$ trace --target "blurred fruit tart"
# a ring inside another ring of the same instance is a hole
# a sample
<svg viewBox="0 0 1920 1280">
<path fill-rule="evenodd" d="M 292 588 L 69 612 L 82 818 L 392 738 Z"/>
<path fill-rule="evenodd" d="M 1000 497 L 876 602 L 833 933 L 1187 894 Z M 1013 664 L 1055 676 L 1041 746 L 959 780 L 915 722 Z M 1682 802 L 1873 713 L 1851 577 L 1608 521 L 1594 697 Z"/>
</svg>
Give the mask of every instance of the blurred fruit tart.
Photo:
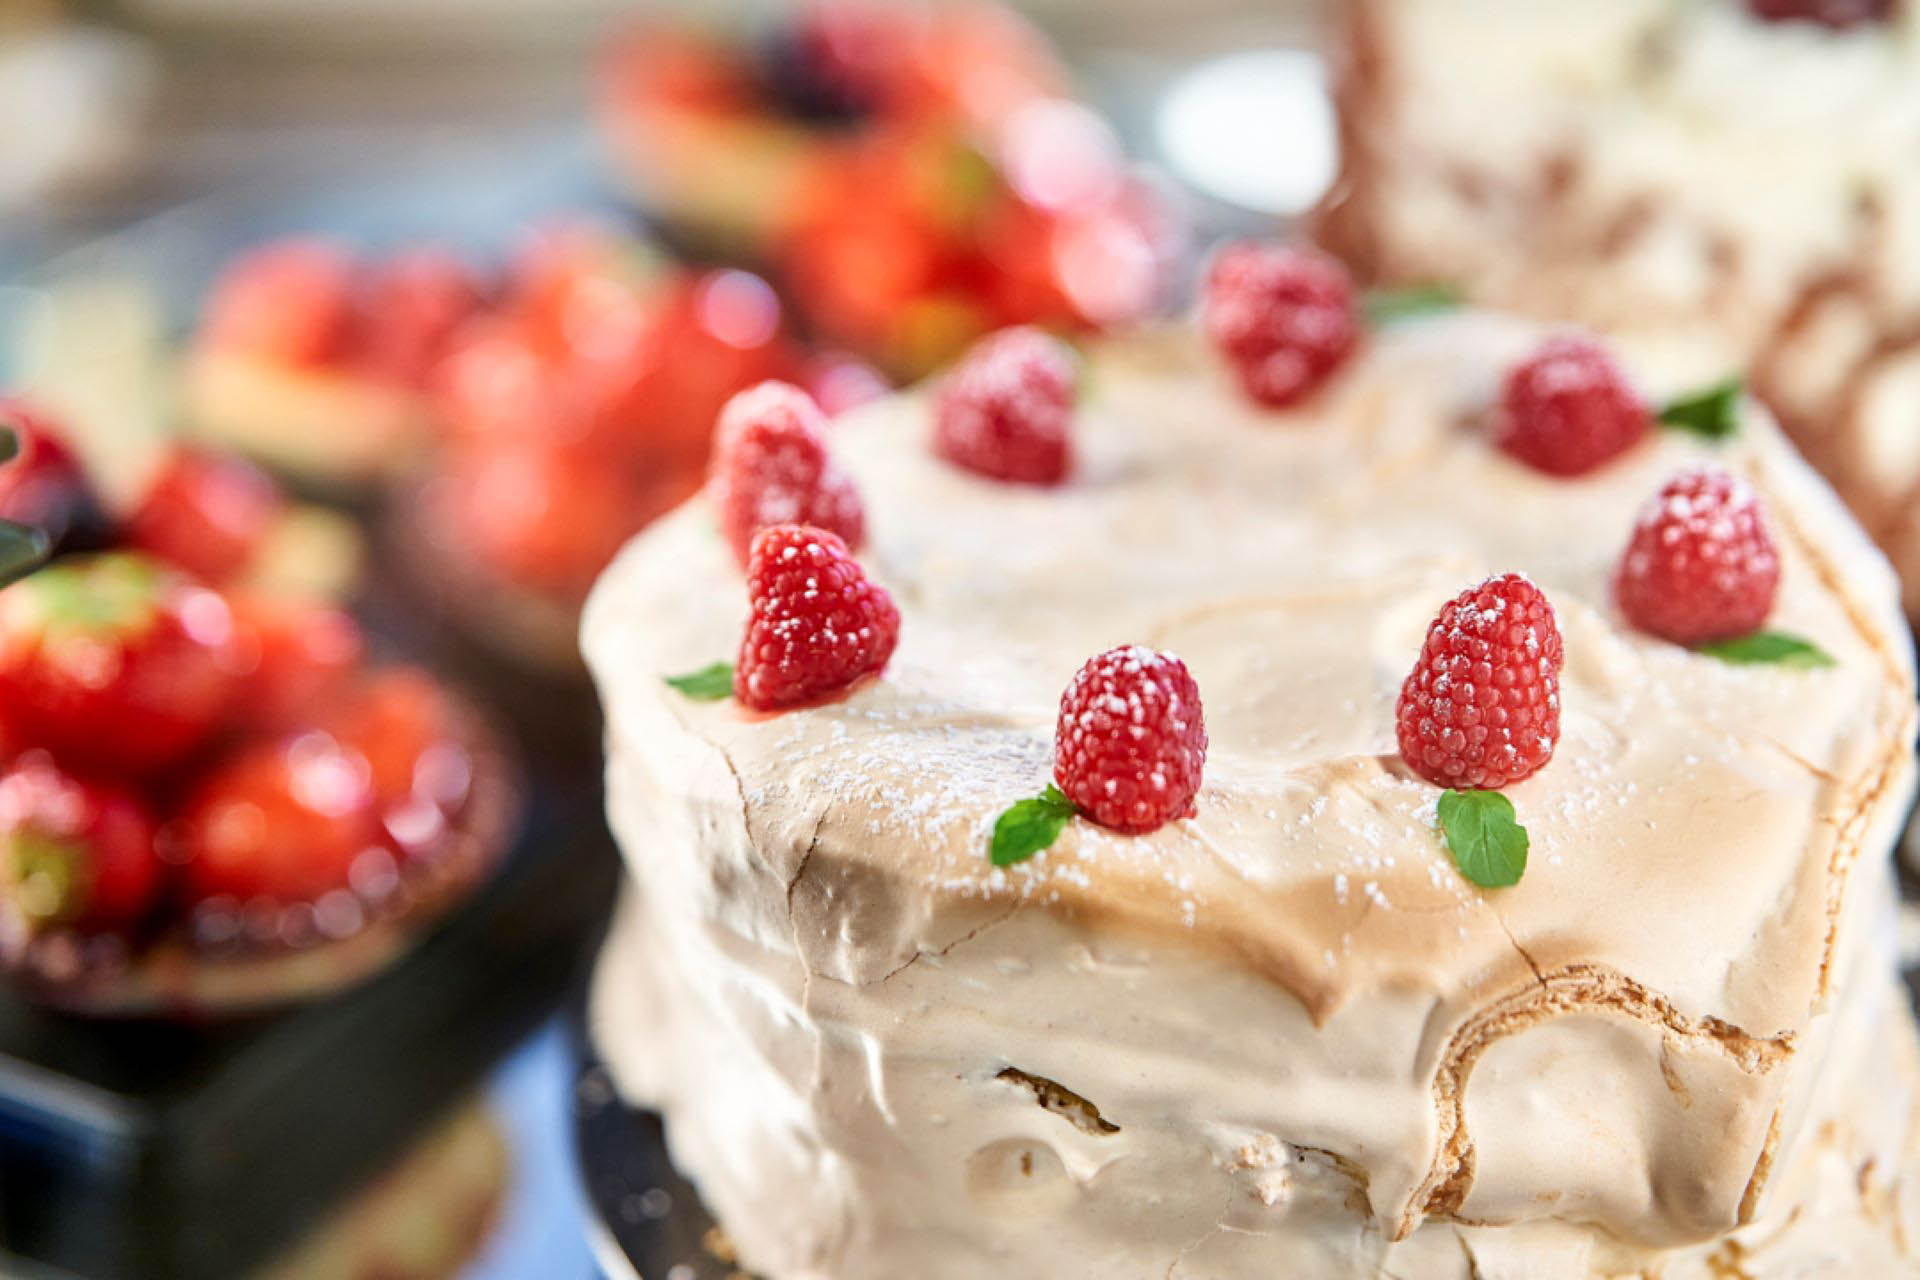
<svg viewBox="0 0 1920 1280">
<path fill-rule="evenodd" d="M 812 328 L 906 376 L 929 372 L 985 332 L 1021 322 L 1066 329 L 1101 328 L 1136 319 L 1160 303 L 1179 236 L 1168 201 L 1130 172 L 1111 131 L 1093 112 L 1065 97 L 1067 77 L 1040 35 L 1010 11 L 989 3 L 880 4 L 867 0 L 817 0 L 771 29 L 728 36 L 654 21 L 613 47 L 603 73 L 602 112 L 615 163 L 653 218 L 682 239 L 774 267 Z"/>
<path fill-rule="evenodd" d="M 220 275 L 207 299 L 186 365 L 183 393 L 187 423 L 202 438 L 244 452 L 311 483 L 351 487 L 404 467 L 417 457 L 429 433 L 427 382 L 457 330 L 482 308 L 487 291 L 478 276 L 455 255 L 437 248 L 412 249 L 377 259 L 360 256 L 341 244 L 318 238 L 294 238 L 266 244 L 237 257 Z"/>
<path fill-rule="evenodd" d="M 781 303 L 765 280 L 739 269 L 691 270 L 664 263 L 631 239 L 603 227 L 576 224 L 546 229 L 528 240 L 500 305 L 455 342 L 438 378 L 439 448 L 427 478 L 401 510 L 408 560 L 449 613 L 498 650 L 568 671 L 579 664 L 574 640 L 578 609 L 595 577 L 626 539 L 699 488 L 717 412 L 735 391 L 770 378 L 798 379 L 840 408 L 881 393 L 885 386 L 871 369 L 850 358 L 809 353 L 792 337 Z"/>
<path fill-rule="evenodd" d="M 474 887 L 500 855 L 516 805 L 507 760 L 476 713 L 422 670 L 369 664 L 359 625 L 333 602 L 267 571 L 294 510 L 260 470 L 238 460 L 183 449 L 159 472 L 133 510 L 97 521 L 104 537 L 82 548 L 53 529 L 43 535 L 55 558 L 0 591 L 0 966 L 38 1001 L 90 1014 L 214 1016 L 317 996 L 373 973 Z M 36 460 L 67 456 L 51 426 L 34 418 L 13 461 L 0 467 L 0 496 L 30 486 Z M 99 510 L 78 467 L 50 471 L 42 483 L 63 491 L 48 510 Z"/>
</svg>

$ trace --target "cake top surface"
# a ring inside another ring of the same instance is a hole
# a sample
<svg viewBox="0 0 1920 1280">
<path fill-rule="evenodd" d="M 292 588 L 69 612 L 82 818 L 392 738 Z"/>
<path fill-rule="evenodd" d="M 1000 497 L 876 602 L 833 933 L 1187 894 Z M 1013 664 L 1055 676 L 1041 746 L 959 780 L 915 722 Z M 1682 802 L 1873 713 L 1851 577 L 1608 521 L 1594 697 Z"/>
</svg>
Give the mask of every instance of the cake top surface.
<svg viewBox="0 0 1920 1280">
<path fill-rule="evenodd" d="M 816 854 L 861 869 L 886 891 L 836 903 L 846 914 L 821 947 L 837 977 L 867 981 L 947 942 L 985 909 L 1041 909 L 1097 927 L 1219 950 L 1284 985 L 1321 1021 L 1367 991 L 1416 990 L 1474 1003 L 1556 970 L 1598 971 L 1682 1032 L 1725 1024 L 1761 1041 L 1793 1036 L 1823 997 L 1847 874 L 1903 795 L 1915 700 L 1892 574 L 1832 497 L 1756 410 L 1727 442 L 1664 431 L 1593 474 L 1568 481 L 1533 472 L 1492 447 L 1484 421 L 1503 373 L 1542 339 L 1537 326 L 1463 312 L 1386 329 L 1304 408 L 1272 413 L 1245 403 L 1195 338 L 1152 334 L 1095 352 L 1077 414 L 1075 474 L 1059 489 L 1005 485 L 956 470 L 931 454 L 929 397 L 907 393 L 854 412 L 833 429 L 832 448 L 861 487 L 869 520 L 861 561 L 901 607 L 901 644 L 883 676 L 831 704 L 769 716 L 681 697 L 662 678 L 734 656 L 748 609 L 743 577 L 698 498 L 629 544 L 587 607 L 584 643 L 614 724 L 664 724 L 723 757 L 754 848 L 793 882 Z M 1393 703 L 1436 610 L 1463 587 L 1508 570 L 1529 574 L 1554 603 L 1565 639 L 1562 738 L 1551 764 L 1507 791 L 1531 835 L 1530 867 L 1516 888 L 1486 892 L 1463 880 L 1434 829 L 1438 789 L 1408 772 L 1395 750 Z M 995 869 L 986 857 L 993 818 L 1047 782 L 1060 691 L 1087 656 L 1132 641 L 1180 654 L 1199 683 L 1212 745 L 1196 814 L 1143 837 L 1114 834 L 1077 819 L 1055 845 L 1021 865 Z M 1784 568 L 1771 625 L 1811 638 L 1836 660 L 1824 670 L 1728 664 L 1629 630 L 1611 603 L 1611 575 L 1638 511 L 1674 472 L 1706 462 L 1741 474 L 1761 496 Z M 1622 353 L 1650 399 L 1680 390 L 1655 350 Z M 637 863 L 682 853 L 629 849 Z"/>
</svg>

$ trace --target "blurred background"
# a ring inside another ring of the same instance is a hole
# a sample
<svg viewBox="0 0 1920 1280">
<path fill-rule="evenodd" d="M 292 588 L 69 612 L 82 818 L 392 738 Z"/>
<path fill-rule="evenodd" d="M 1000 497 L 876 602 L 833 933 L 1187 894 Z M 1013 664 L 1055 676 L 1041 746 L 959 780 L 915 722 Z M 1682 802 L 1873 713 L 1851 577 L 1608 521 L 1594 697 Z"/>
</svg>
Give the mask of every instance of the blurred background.
<svg viewBox="0 0 1920 1280">
<path fill-rule="evenodd" d="M 0 414 L 61 514 L 56 551 L 131 553 L 220 594 L 254 648 L 245 676 L 292 703 L 269 724 L 231 710 L 156 769 L 118 764 L 110 782 L 148 812 L 160 860 L 125 910 L 54 894 L 44 868 L 0 875 L 0 1269 L 26 1276 L 543 1277 L 728 1275 L 639 1117 L 582 1125 L 612 1105 L 569 1016 L 618 872 L 599 814 L 597 713 L 571 645 L 576 612 L 593 575 L 622 540 L 698 485 L 713 413 L 730 391 L 769 375 L 801 380 L 831 412 L 932 370 L 982 331 L 1024 321 L 1079 335 L 1180 309 L 1199 247 L 1224 233 L 1282 228 L 1321 196 L 1338 162 L 1316 0 L 1030 0 L 1016 5 L 638 4 L 591 0 L 0 0 Z M 55 752 L 45 787 L 90 795 L 102 766 Z M 0 515 L 40 516 L 0 483 Z M 338 801 L 339 778 L 368 780 L 365 801 Z M 114 705 L 100 713 L 117 726 L 154 709 Z"/>
</svg>

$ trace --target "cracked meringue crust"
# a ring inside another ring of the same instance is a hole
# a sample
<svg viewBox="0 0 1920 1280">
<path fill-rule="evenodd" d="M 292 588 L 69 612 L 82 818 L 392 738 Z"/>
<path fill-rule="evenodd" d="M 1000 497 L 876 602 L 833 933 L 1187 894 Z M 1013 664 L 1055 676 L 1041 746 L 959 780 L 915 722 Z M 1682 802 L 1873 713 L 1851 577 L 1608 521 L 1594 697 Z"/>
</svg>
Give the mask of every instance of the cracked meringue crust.
<svg viewBox="0 0 1920 1280">
<path fill-rule="evenodd" d="M 744 588 L 704 505 L 692 502 L 629 545 L 588 602 L 583 643 L 608 711 L 609 810 L 637 884 L 602 962 L 595 1033 L 629 1096 L 665 1109 L 672 1146 L 752 1266 L 771 1277 L 1238 1276 L 1277 1266 L 1302 1277 L 1607 1275 L 1702 1258 L 1802 1213 L 1824 1152 L 1899 1191 L 1909 1131 L 1903 1103 L 1858 1113 L 1864 1042 L 1906 1046 L 1908 1018 L 1891 993 L 1888 854 L 1911 787 L 1912 665 L 1887 565 L 1761 414 L 1721 446 L 1666 432 L 1578 481 L 1540 476 L 1492 448 L 1483 421 L 1503 372 L 1544 336 L 1529 323 L 1465 312 L 1387 329 L 1310 405 L 1277 414 L 1247 406 L 1189 334 L 1152 335 L 1099 350 L 1076 426 L 1079 469 L 1063 489 L 1038 492 L 974 478 L 933 458 L 926 396 L 902 395 L 848 416 L 832 440 L 869 506 L 865 565 L 902 608 L 902 643 L 885 675 L 834 704 L 769 718 L 680 698 L 660 678 L 732 654 L 745 618 Z M 1466 584 L 1507 569 L 1528 573 L 1554 602 L 1566 640 L 1562 740 L 1551 764 L 1508 792 L 1532 835 L 1531 867 L 1516 889 L 1482 893 L 1458 876 L 1432 829 L 1437 794 L 1394 755 L 1392 703 L 1435 609 Z M 1200 682 L 1212 745 L 1197 816 L 1133 838 L 1074 822 L 1053 848 L 1012 869 L 989 866 L 986 834 L 997 812 L 1046 782 L 1058 693 L 1086 655 L 1130 641 L 1178 652 Z M 1838 664 L 1813 671 L 1727 665 L 1629 631 L 1611 606 L 1610 573 L 1641 505 L 1674 470 L 1708 461 L 1740 472 L 1762 496 L 1784 564 L 1772 625 L 1813 638 Z M 1685 389 L 1669 351 L 1626 347 L 1623 361 L 1653 398 Z M 1040 1105 L 1034 1077 L 1086 1103 L 1112 1133 Z M 1868 1237 L 1865 1180 L 1824 1217 Z"/>
</svg>

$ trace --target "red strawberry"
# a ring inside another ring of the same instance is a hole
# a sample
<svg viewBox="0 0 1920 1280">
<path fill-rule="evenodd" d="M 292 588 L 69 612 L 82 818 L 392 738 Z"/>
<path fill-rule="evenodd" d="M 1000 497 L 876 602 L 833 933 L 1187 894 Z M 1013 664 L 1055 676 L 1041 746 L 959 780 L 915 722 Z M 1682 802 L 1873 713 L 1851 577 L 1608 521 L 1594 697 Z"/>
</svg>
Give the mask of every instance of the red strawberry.
<svg viewBox="0 0 1920 1280">
<path fill-rule="evenodd" d="M 1753 491 L 1742 481 L 1720 470 L 1687 471 L 1671 480 L 1641 515 L 1620 564 L 1615 583 L 1616 600 L 1628 621 L 1639 629 L 1682 645 L 1694 645 L 1746 635 L 1760 627 L 1770 613 L 1780 576 L 1780 562 Z"/>
<path fill-rule="evenodd" d="M 161 884 L 161 867 L 154 848 L 155 824 L 144 803 L 130 791 L 67 774 L 45 752 L 31 751 L 18 758 L 0 778 L 0 898 L 33 932 L 52 927 L 69 927 L 88 932 L 126 928 L 140 921 L 153 904 Z"/>
<path fill-rule="evenodd" d="M 940 385 L 935 404 L 934 452 L 954 464 L 994 479 L 1041 485 L 1057 484 L 1066 477 L 1071 461 L 1070 426 L 1074 408 L 1076 371 L 1072 357 L 1061 343 L 1033 327 L 1015 327 L 991 335 L 974 346 Z"/>
<path fill-rule="evenodd" d="M 1447 602 L 1429 628 L 1420 656 L 1402 687 L 1395 715 L 1400 752 L 1411 769 L 1438 787 L 1496 790 L 1527 777 L 1549 762 L 1558 740 L 1560 725 L 1559 680 L 1564 645 L 1551 604 L 1537 587 L 1519 574 L 1506 574 L 1488 579 Z"/>
<path fill-rule="evenodd" d="M 1747 7 L 1754 16 L 1769 21 L 1805 21 L 1817 23 L 1835 30 L 1844 30 L 1867 22 L 1884 22 L 1891 18 L 1897 8 L 1897 0 L 1747 0 Z"/>
<path fill-rule="evenodd" d="M 78 460 L 52 423 L 16 400 L 0 396 L 0 426 L 14 432 L 17 454 L 0 466 L 0 518 L 43 530 L 53 545 L 97 544 L 104 540 L 106 520 L 93 486 Z"/>
<path fill-rule="evenodd" d="M 350 867 L 361 853 L 382 843 L 368 762 L 324 732 L 309 731 L 296 736 L 252 743 L 205 773 L 181 816 L 186 858 L 182 870 L 190 901 L 224 895 L 244 902 L 258 897 L 284 902 L 310 901 L 348 884 Z"/>
<path fill-rule="evenodd" d="M 901 616 L 886 590 L 869 581 L 841 539 L 833 532 L 787 523 L 762 529 L 753 539 L 747 570 L 751 612 L 735 672 L 735 696 L 747 707 L 769 711 L 818 700 L 884 668 L 897 644 Z"/>
<path fill-rule="evenodd" d="M 229 708 L 244 666 L 227 602 L 159 562 L 134 552 L 66 559 L 0 592 L 0 719 L 15 744 L 48 748 L 63 761 L 119 773 L 146 773 L 173 764 L 209 738 Z"/>
<path fill-rule="evenodd" d="M 1180 658 L 1139 646 L 1124 646 L 1096 655 L 1080 668 L 1062 695 L 1055 738 L 1054 771 L 1055 781 L 1077 810 L 1102 826 L 1133 833 L 1152 831 L 1170 820 L 1193 816 L 1208 746 L 1202 704 L 1196 682 Z"/>
<path fill-rule="evenodd" d="M 207 582 L 225 582 L 244 571 L 284 512 L 285 504 L 278 486 L 263 470 L 240 458 L 182 446 L 176 449 L 129 517 L 124 532 L 125 542 L 176 564 Z"/>
<path fill-rule="evenodd" d="M 1603 346 L 1585 337 L 1568 335 L 1549 339 L 1536 353 L 1510 371 L 1505 381 L 1496 431 L 1497 446 L 1536 469 L 1557 476 L 1577 476 L 1600 466 L 1638 443 L 1649 429 L 1649 410 Z"/>
<path fill-rule="evenodd" d="M 482 289 L 469 268 L 454 254 L 434 247 L 403 252 L 374 266 L 361 302 L 359 356 L 371 370 L 409 386 L 424 386 L 458 329 L 482 307 Z"/>
<path fill-rule="evenodd" d="M 335 736 L 369 760 L 373 791 L 384 812 L 421 798 L 449 815 L 464 805 L 471 776 L 471 761 L 459 731 L 459 717 L 450 696 L 430 674 L 418 668 L 398 667 L 374 672 L 329 723 Z"/>
<path fill-rule="evenodd" d="M 209 345 L 297 365 L 323 364 L 342 355 L 351 332 L 355 264 L 349 252 L 328 241 L 311 239 L 290 239 L 258 248 L 230 264 L 215 285 L 203 318 L 203 337 Z"/>
<path fill-rule="evenodd" d="M 735 395 L 720 413 L 709 480 L 711 498 L 723 534 L 744 566 L 754 533 L 772 524 L 809 524 L 837 534 L 850 548 L 857 549 L 865 532 L 861 499 L 850 478 L 829 457 L 824 435 L 827 420 L 809 396 L 798 388 L 782 382 L 766 382 Z"/>
<path fill-rule="evenodd" d="M 231 601 L 244 657 L 252 661 L 242 701 L 249 724 L 272 730 L 283 730 L 312 722 L 338 705 L 364 653 L 364 637 L 353 617 L 340 609 L 300 600 L 241 595 Z"/>
<path fill-rule="evenodd" d="M 1359 341 L 1360 325 L 1351 278 L 1339 262 L 1310 248 L 1267 242 L 1240 242 L 1225 247 L 1214 257 L 1205 279 L 1201 309 L 1204 330 L 1234 370 L 1246 394 L 1259 404 L 1279 409 L 1294 404 L 1316 389 L 1349 357 Z"/>
</svg>

